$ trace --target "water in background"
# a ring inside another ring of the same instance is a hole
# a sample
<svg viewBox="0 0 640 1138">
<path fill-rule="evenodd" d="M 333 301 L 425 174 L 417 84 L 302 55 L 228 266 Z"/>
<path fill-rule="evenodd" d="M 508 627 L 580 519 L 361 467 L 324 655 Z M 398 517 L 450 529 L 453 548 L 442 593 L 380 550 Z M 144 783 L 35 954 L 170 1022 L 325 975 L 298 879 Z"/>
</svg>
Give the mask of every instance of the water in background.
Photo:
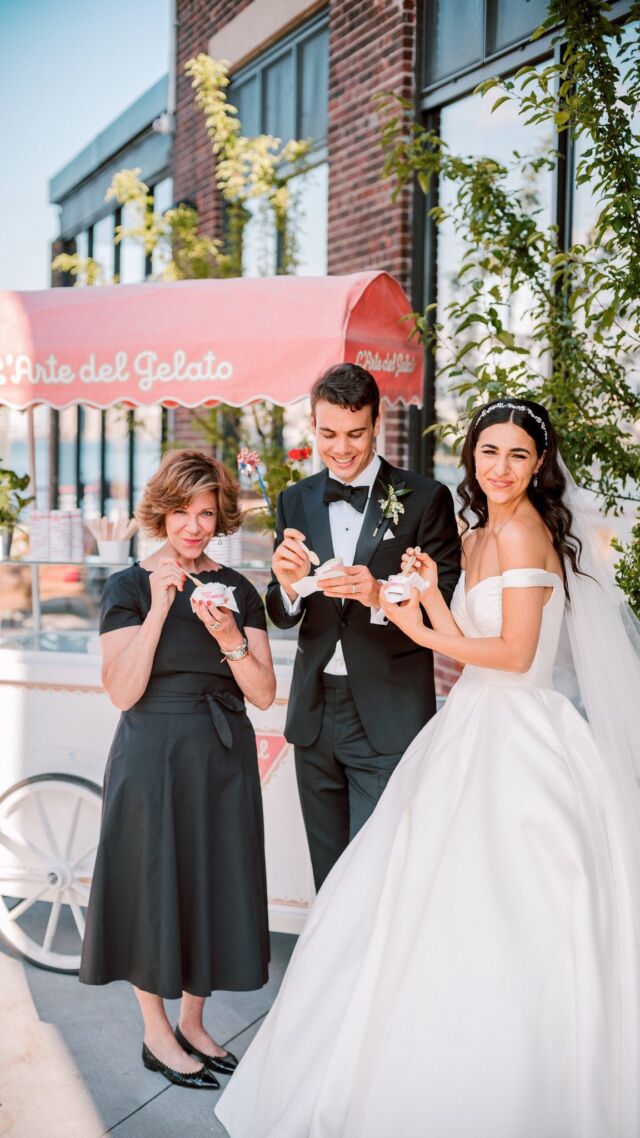
<svg viewBox="0 0 640 1138">
<path fill-rule="evenodd" d="M 128 439 L 109 439 L 107 450 L 107 513 L 128 512 Z M 100 441 L 96 440 L 83 440 L 81 450 L 81 473 L 84 486 L 84 495 L 81 507 L 85 516 L 92 516 L 100 513 Z M 134 502 L 138 498 L 146 481 L 157 468 L 161 457 L 159 440 L 136 437 L 134 475 Z M 76 504 L 75 471 L 75 440 L 61 440 L 59 454 L 60 509 L 74 508 Z M 49 479 L 49 462 L 48 439 L 36 438 L 36 464 L 37 502 L 33 505 L 39 509 L 48 509 Z M 1 455 L 2 463 L 22 475 L 29 470 L 27 441 L 13 439 L 6 449 L 8 453 Z"/>
</svg>

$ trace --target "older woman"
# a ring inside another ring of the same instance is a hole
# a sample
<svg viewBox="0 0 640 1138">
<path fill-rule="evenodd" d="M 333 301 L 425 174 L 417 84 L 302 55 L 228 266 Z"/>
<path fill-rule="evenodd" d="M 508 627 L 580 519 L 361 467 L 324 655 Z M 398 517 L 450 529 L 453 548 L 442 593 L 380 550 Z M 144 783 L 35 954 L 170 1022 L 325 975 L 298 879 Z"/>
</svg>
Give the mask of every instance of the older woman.
<svg viewBox="0 0 640 1138">
<path fill-rule="evenodd" d="M 244 698 L 264 710 L 274 701 L 275 683 L 262 601 L 252 584 L 238 572 L 214 563 L 204 552 L 213 535 L 234 532 L 240 523 L 236 483 L 221 463 L 196 450 L 169 453 L 147 485 L 136 516 L 147 533 L 167 539 L 149 558 L 109 577 L 104 592 L 100 628 L 103 659 L 103 683 L 113 703 L 122 711 L 107 765 L 102 828 L 89 907 L 80 980 L 93 985 L 128 979 L 134 986 L 144 1022 L 143 1064 L 181 1086 L 213 1089 L 220 1086 L 213 1072 L 229 1074 L 237 1063 L 205 1030 L 202 1018 L 204 1000 L 214 989 L 251 990 L 267 981 L 269 952 L 261 796 L 254 733 L 245 711 Z M 231 587 L 238 610 L 190 601 L 195 587 L 186 574 Z M 182 997 L 179 1024 L 173 1032 L 162 999 Z"/>
</svg>

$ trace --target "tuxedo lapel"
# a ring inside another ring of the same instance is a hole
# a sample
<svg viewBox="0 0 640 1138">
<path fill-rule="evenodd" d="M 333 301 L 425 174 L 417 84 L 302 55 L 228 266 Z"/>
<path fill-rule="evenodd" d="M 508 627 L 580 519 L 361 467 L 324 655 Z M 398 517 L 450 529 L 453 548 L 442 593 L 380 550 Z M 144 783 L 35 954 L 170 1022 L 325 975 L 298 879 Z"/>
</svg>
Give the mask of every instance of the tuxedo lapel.
<svg viewBox="0 0 640 1138">
<path fill-rule="evenodd" d="M 394 483 L 394 469 L 382 458 L 380 467 L 369 498 L 356 548 L 354 559 L 354 565 L 368 565 L 384 536 L 385 532 L 389 525 L 389 519 L 381 517 L 382 512 L 379 500 L 386 497 L 388 484 Z"/>
<path fill-rule="evenodd" d="M 326 469 L 315 479 L 303 484 L 304 496 L 303 500 L 305 514 L 307 522 L 306 533 L 307 543 L 319 557 L 321 564 L 327 560 L 335 556 L 332 543 L 328 507 L 323 501 L 324 492 L 327 479 Z"/>
<path fill-rule="evenodd" d="M 315 479 L 303 484 L 304 499 L 303 499 L 305 516 L 307 521 L 306 532 L 307 543 L 318 556 L 321 564 L 335 556 L 332 542 L 329 517 L 329 508 L 323 500 L 328 474 L 326 470 Z M 340 612 L 342 606 L 340 599 L 333 598 L 332 602 Z"/>
</svg>

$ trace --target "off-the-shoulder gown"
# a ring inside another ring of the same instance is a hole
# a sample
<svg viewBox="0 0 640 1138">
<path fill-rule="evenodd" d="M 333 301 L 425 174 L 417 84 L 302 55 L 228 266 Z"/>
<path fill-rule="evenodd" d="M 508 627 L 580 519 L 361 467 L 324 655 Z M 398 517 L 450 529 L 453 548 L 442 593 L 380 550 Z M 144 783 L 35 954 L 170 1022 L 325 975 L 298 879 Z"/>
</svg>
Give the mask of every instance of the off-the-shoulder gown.
<svg viewBox="0 0 640 1138">
<path fill-rule="evenodd" d="M 456 621 L 466 636 L 494 636 L 500 632 L 502 591 L 508 587 L 549 587 L 535 660 L 525 675 L 467 666 L 441 712 L 414 738 L 371 819 L 344 853 L 321 890 L 294 953 L 277 1000 L 215 1110 L 233 1138 L 639 1138 L 640 1121 L 638 896 L 634 896 L 627 870 L 623 813 L 587 723 L 564 696 L 552 689 L 552 674 L 564 608 L 564 586 L 556 574 L 526 568 L 483 580 L 466 593 L 463 574 L 451 605 Z"/>
</svg>

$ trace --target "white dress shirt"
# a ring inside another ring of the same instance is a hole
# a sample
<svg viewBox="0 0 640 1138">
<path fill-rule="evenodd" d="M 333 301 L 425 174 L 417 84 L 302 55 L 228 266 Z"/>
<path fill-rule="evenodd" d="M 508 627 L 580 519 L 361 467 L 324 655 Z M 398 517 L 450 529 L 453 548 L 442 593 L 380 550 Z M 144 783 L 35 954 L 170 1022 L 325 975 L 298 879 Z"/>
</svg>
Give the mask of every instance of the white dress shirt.
<svg viewBox="0 0 640 1138">
<path fill-rule="evenodd" d="M 334 556 L 341 557 L 346 566 L 353 566 L 357 544 L 367 508 L 361 513 L 348 502 L 342 500 L 328 504 L 329 520 Z M 367 467 L 349 484 L 354 487 L 367 486 L 369 491 L 367 505 L 380 468 L 380 458 L 375 454 Z M 347 670 L 340 638 L 333 653 L 324 670 L 327 674 L 346 676 Z M 292 603 L 285 590 L 281 587 L 281 591 L 287 614 L 294 615 L 299 612 L 301 601 L 300 596 Z M 380 623 L 381 610 L 371 610 L 371 619 L 373 623 Z M 340 482 L 345 482 L 332 473 L 329 476 Z"/>
</svg>

